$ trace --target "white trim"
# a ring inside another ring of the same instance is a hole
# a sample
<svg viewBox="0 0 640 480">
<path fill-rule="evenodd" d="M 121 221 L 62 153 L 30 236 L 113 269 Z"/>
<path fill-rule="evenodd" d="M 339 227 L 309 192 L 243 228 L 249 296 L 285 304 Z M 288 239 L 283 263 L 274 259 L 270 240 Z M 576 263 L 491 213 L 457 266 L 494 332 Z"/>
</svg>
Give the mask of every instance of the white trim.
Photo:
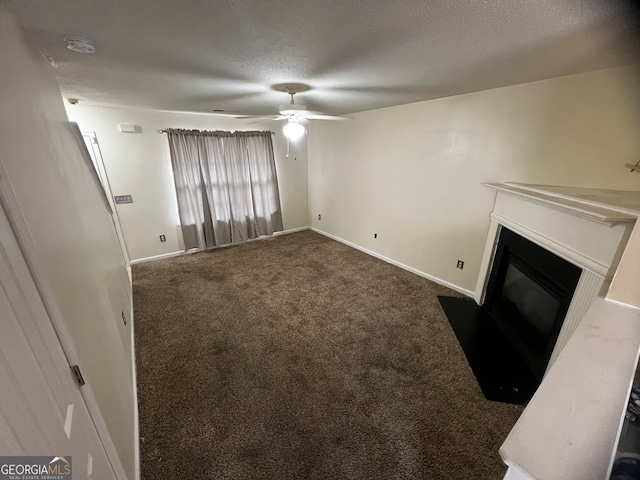
<svg viewBox="0 0 640 480">
<path fill-rule="evenodd" d="M 609 274 L 610 267 L 589 257 L 566 245 L 561 244 L 548 237 L 538 233 L 523 225 L 494 212 L 490 214 L 490 218 L 500 224 L 505 226 L 549 251 L 551 251 L 558 256 L 571 263 L 598 275 L 610 280 L 612 275 Z"/>
<path fill-rule="evenodd" d="M 429 274 L 377 253 L 336 236 L 320 230 L 314 227 L 310 227 L 311 230 L 332 239 L 356 249 L 374 257 L 396 266 L 441 285 L 463 294 L 469 297 L 473 297 L 474 293 L 473 291 L 465 289 L 451 283 Z"/>
<path fill-rule="evenodd" d="M 130 319 L 131 341 L 132 363 L 131 368 L 132 384 L 134 404 L 134 470 L 135 480 L 141 480 L 140 457 L 140 440 L 139 417 L 139 408 L 137 384 L 137 372 L 136 363 L 134 319 L 134 315 L 133 300 L 131 303 L 129 319 Z M 132 286 L 131 284 L 130 290 L 132 295 Z"/>
<path fill-rule="evenodd" d="M 474 294 L 474 299 L 478 305 L 483 305 L 487 287 L 488 286 L 489 276 L 497 248 L 499 235 L 501 227 L 497 221 L 493 219 L 491 219 L 486 243 L 482 261 L 481 260 L 480 271 Z"/>
<path fill-rule="evenodd" d="M 209 251 L 220 248 L 224 248 L 237 245 L 241 245 L 242 243 L 232 243 L 230 244 L 220 245 L 201 250 L 197 249 L 192 249 L 188 251 L 180 251 L 149 257 L 133 260 L 129 263 L 132 265 L 153 261 L 189 254 L 207 251 Z M 275 236 L 279 236 L 298 232 L 310 229 L 312 227 L 306 226 L 277 232 L 275 232 L 271 235 L 265 235 L 252 239 L 247 240 L 247 242 L 242 242 L 244 243 L 268 239 Z"/>
<path fill-rule="evenodd" d="M 80 131 L 84 142 L 84 137 L 89 137 L 91 142 L 91 152 L 88 151 L 89 155 L 93 154 L 92 161 L 95 156 L 96 167 L 98 171 L 100 184 L 104 192 L 109 207 L 119 244 L 126 266 L 130 267 L 130 258 L 123 231 L 122 225 L 116 205 L 114 201 L 113 194 L 111 187 L 111 183 L 106 169 L 96 134 L 92 131 Z M 71 122 L 75 125 L 80 129 L 76 122 Z M 102 178 L 104 175 L 104 182 Z"/>
<path fill-rule="evenodd" d="M 593 273 L 586 269 L 583 269 L 576 287 L 568 309 L 566 313 L 551 356 L 548 363 L 545 374 L 548 372 L 584 317 L 594 298 L 599 295 L 606 282 L 604 277 Z"/>
<path fill-rule="evenodd" d="M 638 306 L 617 300 L 607 297 L 605 297 L 605 300 L 614 304 L 618 305 L 622 307 L 626 307 L 637 310 L 640 310 L 640 306 Z"/>
<path fill-rule="evenodd" d="M 508 468 L 503 480 L 536 480 L 526 472 L 518 465 L 511 461 L 505 460 L 504 462 Z"/>
<path fill-rule="evenodd" d="M 638 212 L 624 208 L 600 203 L 545 190 L 542 186 L 506 182 L 504 183 L 483 183 L 484 186 L 517 198 L 525 198 L 530 202 L 567 213 L 609 226 L 614 226 L 620 223 L 635 222 Z"/>
<path fill-rule="evenodd" d="M 186 254 L 192 253 L 193 252 L 177 251 L 178 252 L 173 252 L 150 257 L 147 257 L 139 259 L 131 260 L 130 263 L 132 265 L 158 260 L 169 258 Z"/>
<path fill-rule="evenodd" d="M 289 234 L 307 230 L 311 229 L 311 227 L 309 226 L 304 226 L 306 227 L 302 227 L 285 230 L 278 232 L 274 232 L 273 236 L 277 236 Z"/>
</svg>

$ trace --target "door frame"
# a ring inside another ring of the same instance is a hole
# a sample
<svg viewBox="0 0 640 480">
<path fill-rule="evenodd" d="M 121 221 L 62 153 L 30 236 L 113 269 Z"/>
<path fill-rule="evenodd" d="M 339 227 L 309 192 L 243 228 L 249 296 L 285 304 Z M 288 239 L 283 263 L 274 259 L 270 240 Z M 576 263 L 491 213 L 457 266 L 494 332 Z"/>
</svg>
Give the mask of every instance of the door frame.
<svg viewBox="0 0 640 480">
<path fill-rule="evenodd" d="M 36 287 L 51 321 L 69 366 L 80 364 L 79 357 L 63 315 L 58 306 L 53 290 L 42 274 L 35 254 L 36 248 L 14 193 L 8 181 L 2 163 L 0 163 L 0 208 L 4 208 L 15 237 L 24 257 Z M 120 460 L 94 393 L 89 384 L 86 384 L 79 389 L 109 460 L 118 480 L 127 480 L 127 476 Z M 136 441 L 138 436 L 137 423 L 137 392 L 134 388 L 136 433 Z M 139 453 L 136 447 L 136 477 L 140 479 L 139 470 Z M 135 362 L 132 362 L 134 387 L 136 385 L 135 368 Z M 133 308 L 132 304 L 129 318 L 133 319 Z"/>
<path fill-rule="evenodd" d="M 81 131 L 82 138 L 88 137 L 92 146 L 90 156 L 93 154 L 92 158 L 95 162 L 94 166 L 96 167 L 99 180 L 105 192 L 106 198 L 112 213 L 112 217 L 117 236 L 126 266 L 130 268 L 130 258 L 119 215 L 112 191 L 108 174 L 104 162 L 95 132 L 91 131 Z"/>
</svg>

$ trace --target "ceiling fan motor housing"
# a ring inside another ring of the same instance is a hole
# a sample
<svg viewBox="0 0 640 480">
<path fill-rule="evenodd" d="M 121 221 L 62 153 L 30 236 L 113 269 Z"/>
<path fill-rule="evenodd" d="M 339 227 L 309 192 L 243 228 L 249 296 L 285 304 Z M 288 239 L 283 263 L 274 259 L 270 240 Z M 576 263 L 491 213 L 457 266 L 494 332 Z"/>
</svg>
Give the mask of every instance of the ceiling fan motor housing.
<svg viewBox="0 0 640 480">
<path fill-rule="evenodd" d="M 307 111 L 305 105 L 295 104 L 290 104 L 288 105 L 280 105 L 279 114 L 287 116 L 291 116 L 304 115 Z"/>
</svg>

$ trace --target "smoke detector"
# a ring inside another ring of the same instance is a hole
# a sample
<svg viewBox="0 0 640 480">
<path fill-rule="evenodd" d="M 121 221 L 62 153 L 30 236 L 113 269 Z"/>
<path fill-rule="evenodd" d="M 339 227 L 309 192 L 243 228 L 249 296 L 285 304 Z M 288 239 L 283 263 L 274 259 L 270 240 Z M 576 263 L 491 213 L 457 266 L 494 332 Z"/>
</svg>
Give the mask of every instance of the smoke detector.
<svg viewBox="0 0 640 480">
<path fill-rule="evenodd" d="M 64 39 L 67 48 L 72 51 L 77 53 L 88 54 L 92 54 L 96 52 L 95 44 L 90 40 L 86 38 L 80 37 L 70 37 Z"/>
</svg>

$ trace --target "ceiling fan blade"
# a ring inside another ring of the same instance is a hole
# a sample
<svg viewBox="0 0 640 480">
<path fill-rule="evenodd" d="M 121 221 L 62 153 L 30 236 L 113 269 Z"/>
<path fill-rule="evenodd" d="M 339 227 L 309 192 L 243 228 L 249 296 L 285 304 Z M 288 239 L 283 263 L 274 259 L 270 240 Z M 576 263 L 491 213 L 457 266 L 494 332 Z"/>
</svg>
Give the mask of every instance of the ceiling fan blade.
<svg viewBox="0 0 640 480">
<path fill-rule="evenodd" d="M 307 119 L 312 120 L 321 120 L 342 121 L 346 121 L 351 119 L 349 117 L 341 116 L 335 116 L 320 114 L 312 114 L 314 115 L 310 115 L 306 116 Z"/>
<path fill-rule="evenodd" d="M 273 120 L 278 120 L 284 117 L 277 115 L 248 115 L 237 113 L 210 112 L 208 112 L 208 115 L 215 116 L 231 118 L 240 119 L 252 119 Z"/>
<path fill-rule="evenodd" d="M 263 121 L 276 121 L 286 119 L 289 117 L 281 116 L 265 116 L 261 117 L 255 116 L 257 117 L 243 117 L 246 118 L 253 118 L 255 119 L 251 122 L 246 123 L 249 124 L 254 124 L 259 123 Z"/>
<path fill-rule="evenodd" d="M 239 114 L 235 113 L 231 113 L 213 112 L 207 112 L 207 115 L 214 116 L 222 117 L 235 118 L 242 118 L 243 116 Z"/>
<path fill-rule="evenodd" d="M 257 121 L 265 120 L 266 121 L 276 121 L 286 119 L 290 117 L 282 116 L 248 116 L 242 118 L 253 118 Z"/>
<path fill-rule="evenodd" d="M 272 120 L 276 120 L 281 118 L 280 116 L 276 115 L 237 115 L 236 118 L 247 119 L 253 119 Z"/>
</svg>

